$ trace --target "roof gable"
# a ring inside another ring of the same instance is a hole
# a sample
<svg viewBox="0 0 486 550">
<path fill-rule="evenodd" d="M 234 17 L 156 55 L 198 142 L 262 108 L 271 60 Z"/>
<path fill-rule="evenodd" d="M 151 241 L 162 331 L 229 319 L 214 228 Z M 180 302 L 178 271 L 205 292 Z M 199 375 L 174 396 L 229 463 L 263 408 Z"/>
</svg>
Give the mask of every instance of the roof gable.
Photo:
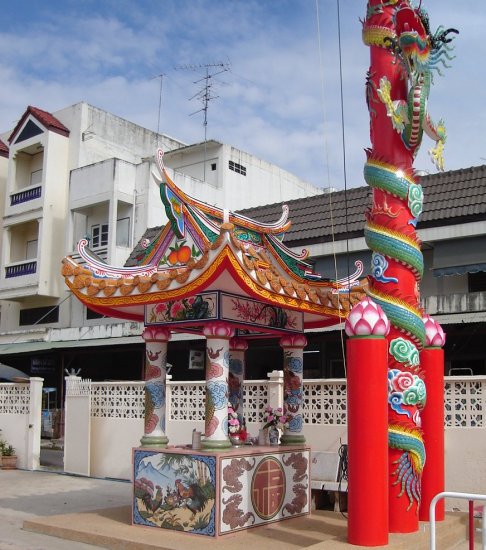
<svg viewBox="0 0 486 550">
<path fill-rule="evenodd" d="M 23 129 L 19 133 L 17 139 L 16 137 L 15 143 L 19 143 L 37 135 L 44 133 L 44 130 L 34 123 L 32 119 L 28 119 Z"/>
<path fill-rule="evenodd" d="M 36 126 L 32 121 L 33 118 L 48 130 L 59 134 L 68 137 L 70 133 L 69 129 L 62 124 L 58 119 L 48 112 L 32 106 L 28 106 L 26 110 L 12 132 L 9 138 L 9 143 L 18 142 L 33 136 L 35 133 L 21 139 L 20 138 L 26 129 L 30 122 Z M 24 123 L 28 120 L 27 124 Z M 29 121 L 29 117 L 32 117 Z"/>
</svg>

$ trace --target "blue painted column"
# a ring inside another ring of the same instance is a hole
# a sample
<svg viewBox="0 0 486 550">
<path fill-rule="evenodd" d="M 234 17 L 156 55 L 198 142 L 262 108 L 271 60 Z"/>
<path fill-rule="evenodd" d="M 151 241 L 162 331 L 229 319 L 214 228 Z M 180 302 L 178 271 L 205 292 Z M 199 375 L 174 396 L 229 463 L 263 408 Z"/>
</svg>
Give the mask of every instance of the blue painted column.
<svg viewBox="0 0 486 550">
<path fill-rule="evenodd" d="M 245 339 L 237 338 L 232 338 L 230 342 L 229 377 L 229 399 L 234 411 L 238 413 L 243 418 L 245 414 L 244 407 L 244 390 L 245 370 L 246 366 L 245 359 L 245 353 L 248 348 L 248 344 Z"/>
<path fill-rule="evenodd" d="M 303 394 L 302 389 L 303 367 L 303 353 L 304 349 L 307 344 L 307 338 L 302 334 L 288 335 L 281 338 L 280 345 L 283 349 L 284 356 L 283 360 L 284 364 L 284 412 L 290 413 L 292 417 L 289 423 L 289 427 L 285 429 L 280 441 L 282 445 L 301 445 L 305 444 L 305 437 L 302 431 L 303 422 L 302 413 Z"/>
<path fill-rule="evenodd" d="M 160 327 L 146 327 L 142 334 L 146 344 L 145 389 L 145 423 L 144 434 L 141 440 L 141 445 L 145 446 L 166 447 L 168 443 L 168 438 L 165 433 L 166 417 L 166 380 L 167 346 L 171 336 L 170 330 Z"/>
<path fill-rule="evenodd" d="M 230 325 L 223 322 L 212 322 L 204 326 L 203 332 L 207 339 L 206 380 L 205 437 L 202 442 L 202 449 L 207 450 L 214 450 L 232 448 L 228 435 L 228 387 L 230 348 L 230 340 L 234 334 L 234 330 Z"/>
</svg>

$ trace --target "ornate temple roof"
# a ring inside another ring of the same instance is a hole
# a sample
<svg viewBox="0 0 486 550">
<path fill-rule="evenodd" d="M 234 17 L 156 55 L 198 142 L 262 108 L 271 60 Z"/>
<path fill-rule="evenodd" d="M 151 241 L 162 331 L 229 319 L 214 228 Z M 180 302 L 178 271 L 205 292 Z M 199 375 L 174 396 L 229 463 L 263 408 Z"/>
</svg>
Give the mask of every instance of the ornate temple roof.
<svg viewBox="0 0 486 550">
<path fill-rule="evenodd" d="M 338 323 L 347 315 L 352 305 L 363 297 L 364 290 L 357 280 L 353 281 L 350 292 L 340 283 L 320 279 L 306 261 L 307 251 L 296 255 L 281 242 L 289 227 L 288 208 L 284 205 L 279 219 L 273 223 L 263 223 L 207 204 L 191 197 L 180 190 L 170 178 L 163 164 L 163 153 L 159 149 L 157 158 L 160 174 L 153 174 L 160 189 L 160 196 L 169 220 L 165 226 L 148 230 L 135 248 L 124 267 L 108 266 L 90 251 L 86 239 L 79 242 L 78 251 L 87 264 L 81 266 L 70 257 L 64 258 L 62 270 L 66 283 L 75 295 L 89 308 L 109 316 L 138 320 L 146 319 L 146 306 L 183 300 L 202 292 L 222 292 L 235 297 L 243 297 L 276 307 L 303 313 L 303 324 L 306 328 L 327 326 Z"/>
</svg>

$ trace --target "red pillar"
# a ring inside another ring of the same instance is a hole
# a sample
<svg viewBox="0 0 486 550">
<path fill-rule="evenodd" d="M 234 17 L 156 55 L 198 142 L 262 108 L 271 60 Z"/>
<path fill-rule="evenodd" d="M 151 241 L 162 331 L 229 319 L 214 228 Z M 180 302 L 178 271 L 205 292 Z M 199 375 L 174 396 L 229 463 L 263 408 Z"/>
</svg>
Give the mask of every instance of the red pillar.
<svg viewBox="0 0 486 550">
<path fill-rule="evenodd" d="M 444 353 L 442 349 L 427 347 L 421 353 L 421 366 L 424 371 L 427 390 L 427 402 L 422 414 L 422 426 L 427 457 L 422 476 L 422 498 L 419 516 L 420 521 L 429 521 L 429 507 L 432 500 L 437 494 L 445 490 L 444 451 Z M 444 520 L 444 498 L 436 504 L 436 520 Z"/>
<path fill-rule="evenodd" d="M 345 323 L 345 330 L 349 338 L 347 342 L 347 398 L 348 420 L 348 543 L 362 546 L 380 546 L 388 544 L 389 516 L 388 483 L 389 479 L 388 466 L 388 346 L 385 337 L 389 332 L 390 324 L 382 309 L 367 296 L 353 307 Z"/>
<path fill-rule="evenodd" d="M 379 546 L 388 544 L 388 445 L 387 348 L 387 343 L 385 337 L 360 337 L 347 340 L 347 372 L 348 442 L 348 543 L 363 546 Z"/>
<path fill-rule="evenodd" d="M 425 379 L 427 390 L 427 398 L 426 405 L 422 413 L 422 426 L 427 459 L 424 468 L 422 478 L 422 498 L 419 519 L 423 521 L 429 521 L 429 511 L 430 503 L 437 494 L 445 490 L 444 447 L 444 353 L 441 348 L 445 343 L 445 335 L 440 325 L 428 315 L 424 315 L 423 319 L 426 332 L 426 347 L 421 353 L 420 362 L 425 375 Z M 444 498 L 437 503 L 436 510 L 436 519 L 440 521 L 445 518 Z"/>
</svg>

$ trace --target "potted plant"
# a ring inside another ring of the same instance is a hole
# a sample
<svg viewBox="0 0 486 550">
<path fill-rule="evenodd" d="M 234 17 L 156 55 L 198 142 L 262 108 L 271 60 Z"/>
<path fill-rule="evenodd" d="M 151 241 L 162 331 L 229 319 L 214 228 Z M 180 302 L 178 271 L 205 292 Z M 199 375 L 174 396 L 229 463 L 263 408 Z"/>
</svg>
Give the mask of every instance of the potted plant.
<svg viewBox="0 0 486 550">
<path fill-rule="evenodd" d="M 17 462 L 17 458 L 14 447 L 6 442 L 4 439 L 0 438 L 0 449 L 1 467 L 4 469 L 16 469 Z"/>
</svg>

